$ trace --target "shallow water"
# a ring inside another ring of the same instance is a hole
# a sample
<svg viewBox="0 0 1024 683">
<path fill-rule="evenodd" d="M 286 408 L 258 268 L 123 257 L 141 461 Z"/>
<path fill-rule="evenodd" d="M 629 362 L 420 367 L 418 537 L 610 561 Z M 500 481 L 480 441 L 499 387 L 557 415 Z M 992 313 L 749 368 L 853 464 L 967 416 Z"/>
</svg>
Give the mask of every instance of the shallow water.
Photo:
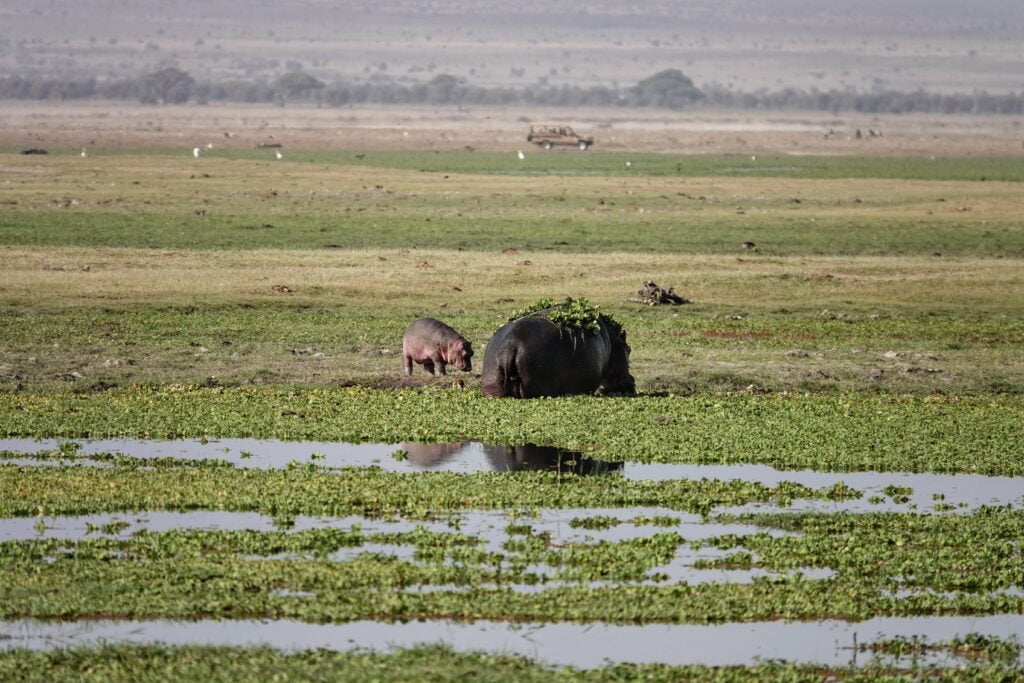
<svg viewBox="0 0 1024 683">
<path fill-rule="evenodd" d="M 721 665 L 776 659 L 831 666 L 869 662 L 874 655 L 853 650 L 854 633 L 861 644 L 884 637 L 922 635 L 934 641 L 974 632 L 1005 637 L 1024 632 L 1024 616 L 1005 615 L 979 618 L 939 617 L 872 620 L 858 624 L 835 622 L 621 626 L 601 624 L 533 624 L 422 622 L 407 624 L 308 624 L 288 621 L 112 622 L 43 623 L 31 621 L 0 622 L 0 648 L 51 648 L 111 642 L 228 645 L 262 644 L 292 650 L 312 647 L 390 649 L 443 641 L 459 651 L 517 652 L 552 664 L 590 667 L 618 661 Z M 838 501 L 796 499 L 789 505 L 755 504 L 715 510 L 725 512 L 821 510 L 826 512 L 884 510 L 931 513 L 937 503 L 965 512 L 987 504 L 1024 504 L 1024 477 L 890 473 L 830 473 L 780 470 L 760 465 L 678 465 L 611 463 L 552 448 L 491 446 L 473 442 L 454 444 L 350 444 L 233 439 L 213 441 L 81 441 L 78 455 L 65 464 L 104 465 L 87 457 L 91 453 L 118 453 L 141 458 L 222 459 L 238 467 L 281 468 L 295 461 L 333 468 L 376 466 L 394 473 L 445 471 L 467 473 L 539 469 L 651 481 L 691 479 L 746 480 L 774 486 L 786 480 L 819 489 L 841 482 L 864 493 L 861 499 Z M 533 593 L 562 586 L 587 587 L 628 584 L 748 583 L 757 578 L 802 574 L 806 580 L 825 580 L 834 574 L 828 568 L 806 568 L 781 574 L 762 570 L 699 570 L 693 563 L 730 554 L 713 548 L 693 548 L 690 543 L 719 535 L 767 533 L 779 537 L 789 532 L 745 524 L 726 524 L 665 508 L 594 508 L 527 511 L 473 511 L 445 514 L 430 520 L 302 516 L 282 522 L 258 513 L 213 511 L 124 513 L 35 518 L 0 518 L 0 542 L 52 538 L 74 540 L 102 537 L 126 539 L 143 529 L 156 532 L 176 529 L 286 531 L 359 527 L 365 534 L 416 530 L 463 534 L 481 539 L 480 549 L 514 558 L 505 548 L 509 525 L 529 526 L 532 534 L 549 534 L 552 547 L 624 541 L 671 531 L 682 538 L 673 559 L 634 582 L 569 582 L 558 580 L 558 567 L 532 564 L 527 571 L 543 579 L 539 584 L 502 584 L 494 589 Z M 369 552 L 416 563 L 415 546 L 369 542 L 361 546 L 342 548 L 320 561 L 347 562 Z M 0 450 L 20 454 L 0 460 L 0 466 L 63 464 L 31 458 L 29 453 L 60 448 L 59 441 L 0 440 Z M 620 523 L 605 529 L 576 529 L 573 519 L 612 516 Z M 317 594 L 277 587 L 270 594 L 281 599 L 316 600 Z M 425 584 L 407 587 L 410 592 L 465 591 L 466 586 Z M 251 561 L 284 561 L 305 559 L 295 555 L 249 557 Z M 950 655 L 930 654 L 918 662 L 957 663 Z M 635 522 L 638 518 L 671 517 L 668 527 Z M 910 494 L 885 494 L 888 485 L 913 489 Z M 102 529 L 115 520 L 128 523 L 124 528 Z M 904 590 L 897 597 L 914 595 Z"/>
<path fill-rule="evenodd" d="M 386 651 L 441 642 L 460 652 L 477 651 L 524 655 L 549 664 L 590 668 L 618 662 L 719 665 L 749 665 L 769 659 L 825 666 L 863 665 L 873 661 L 874 655 L 857 651 L 855 645 L 898 636 L 925 636 L 933 643 L 972 633 L 1008 638 L 1024 633 L 1024 614 L 982 617 L 941 617 L 879 618 L 857 623 L 839 621 L 730 623 L 718 625 L 669 625 L 619 626 L 600 623 L 513 624 L 498 622 L 470 622 L 427 621 L 404 623 L 353 622 L 342 624 L 315 624 L 293 621 L 100 621 L 56 623 L 27 620 L 0 622 L 0 649 L 51 649 L 116 644 L 220 645 L 225 646 L 265 645 L 286 651 L 315 649 Z M 916 660 L 920 663 L 949 664 L 964 663 L 947 654 L 933 654 Z"/>
<path fill-rule="evenodd" d="M 445 519 L 429 521 L 369 518 L 360 516 L 332 517 L 297 516 L 286 529 L 291 532 L 331 528 L 351 530 L 357 526 L 364 534 L 406 532 L 421 528 L 431 532 L 464 534 L 480 539 L 480 549 L 513 557 L 503 546 L 512 537 L 506 532 L 509 525 L 529 525 L 532 534 L 548 534 L 552 549 L 569 545 L 627 541 L 666 532 L 676 532 L 682 539 L 671 562 L 654 568 L 641 583 L 665 585 L 684 581 L 688 583 L 748 583 L 759 577 L 780 577 L 800 573 L 807 579 L 825 579 L 833 574 L 832 570 L 808 568 L 791 572 L 773 572 L 762 569 L 740 570 L 699 569 L 692 567 L 697 560 L 721 557 L 729 553 L 713 548 L 693 548 L 689 543 L 721 535 L 745 535 L 761 533 L 782 537 L 790 532 L 743 524 L 706 522 L 696 515 L 679 513 L 665 508 L 597 508 L 582 510 L 546 509 L 531 512 L 529 516 L 505 511 L 474 511 L 454 514 Z M 257 513 L 214 511 L 150 512 L 31 518 L 0 518 L 0 541 L 24 541 L 36 539 L 80 540 L 90 538 L 128 539 L 138 531 L 201 530 L 249 530 L 262 532 L 280 530 L 273 518 Z M 415 548 L 408 544 L 386 544 L 369 541 L 363 545 L 339 549 L 327 557 L 328 561 L 345 562 L 367 553 L 382 554 L 406 561 L 414 561 Z M 556 580 L 557 569 L 546 565 L 533 565 L 530 572 L 546 579 L 542 584 L 511 586 L 513 590 L 534 591 L 566 585 L 581 585 Z M 573 519 L 595 517 L 613 517 L 621 523 L 606 529 L 580 529 L 572 526 Z M 667 517 L 677 521 L 670 527 L 633 523 L 634 518 Z M 251 561 L 280 561 L 313 559 L 298 555 L 250 556 Z M 103 528 L 114 522 L 123 522 L 115 528 Z"/>
<path fill-rule="evenodd" d="M 699 540 L 725 534 L 769 533 L 780 537 L 788 532 L 744 524 L 705 523 L 700 516 L 667 509 L 638 507 L 632 508 L 543 509 L 521 513 L 504 511 L 474 511 L 454 513 L 438 520 L 386 519 L 352 515 L 343 517 L 298 516 L 291 520 L 287 530 L 298 531 L 329 528 L 350 529 L 358 524 L 364 533 L 413 531 L 418 528 L 439 532 L 456 532 L 481 538 L 487 550 L 499 551 L 507 537 L 505 531 L 509 524 L 529 524 L 535 533 L 549 532 L 553 544 L 611 542 L 643 537 L 666 531 L 677 531 L 685 540 Z M 34 518 L 0 518 L 0 541 L 27 540 L 48 538 L 78 540 L 94 536 L 126 538 L 143 529 L 156 532 L 178 529 L 207 530 L 240 530 L 269 531 L 279 529 L 273 517 L 253 512 L 207 511 L 172 512 L 148 511 L 144 512 L 108 513 L 72 516 L 49 516 Z M 571 526 L 572 520 L 592 516 L 614 517 L 625 522 L 608 529 L 578 529 Z M 671 517 L 679 522 L 669 527 L 627 523 L 635 517 Z M 126 522 L 127 526 L 112 534 L 105 534 L 95 529 L 116 521 Z"/>
<path fill-rule="evenodd" d="M 858 512 L 873 511 L 930 512 L 938 508 L 947 511 L 969 511 L 984 505 L 1024 505 L 1024 477 L 886 472 L 819 472 L 811 470 L 779 470 L 768 466 L 747 464 L 733 465 L 651 464 L 603 461 L 553 447 L 488 445 L 475 442 L 448 444 L 359 444 L 242 439 L 157 441 L 153 440 L 78 440 L 80 456 L 99 453 L 120 453 L 140 458 L 172 457 L 199 460 L 221 459 L 243 468 L 282 468 L 292 462 L 311 463 L 334 468 L 375 466 L 390 472 L 415 472 L 444 471 L 466 473 L 539 469 L 586 474 L 621 473 L 626 479 L 649 481 L 692 479 L 744 480 L 774 486 L 786 480 L 813 488 L 824 488 L 842 482 L 864 494 L 862 498 L 839 501 L 798 499 L 785 509 L 793 511 Z M 26 454 L 60 448 L 61 440 L 0 439 L 0 450 Z M 730 509 L 731 512 L 780 509 L 771 503 Z M 891 486 L 913 489 L 910 494 L 893 496 L 883 490 Z M 20 465 L 34 462 L 30 459 L 19 458 L 0 461 Z M 60 461 L 35 461 L 39 466 Z M 401 449 L 405 456 L 391 457 Z M 66 461 L 88 463 L 79 459 Z"/>
</svg>

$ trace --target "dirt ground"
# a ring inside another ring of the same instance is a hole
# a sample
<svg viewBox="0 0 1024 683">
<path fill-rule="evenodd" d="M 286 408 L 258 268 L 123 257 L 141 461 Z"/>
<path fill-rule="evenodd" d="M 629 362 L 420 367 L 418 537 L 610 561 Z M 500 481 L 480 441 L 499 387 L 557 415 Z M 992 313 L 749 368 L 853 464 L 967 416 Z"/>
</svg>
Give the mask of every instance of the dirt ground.
<svg viewBox="0 0 1024 683">
<path fill-rule="evenodd" d="M 276 143 L 287 149 L 445 150 L 469 148 L 487 151 L 513 151 L 530 147 L 525 138 L 531 122 L 570 123 L 579 133 L 596 137 L 595 150 L 698 154 L 730 153 L 815 155 L 819 154 L 1024 156 L 1024 120 L 1020 117 L 913 115 L 884 116 L 803 112 L 702 111 L 686 112 L 646 109 L 589 109 L 566 111 L 557 109 L 373 106 L 334 108 L 253 105 L 147 106 L 121 102 L 67 103 L 5 102 L 0 110 L 0 147 L 153 147 L 190 149 L 207 146 L 247 149 L 262 143 Z"/>
</svg>

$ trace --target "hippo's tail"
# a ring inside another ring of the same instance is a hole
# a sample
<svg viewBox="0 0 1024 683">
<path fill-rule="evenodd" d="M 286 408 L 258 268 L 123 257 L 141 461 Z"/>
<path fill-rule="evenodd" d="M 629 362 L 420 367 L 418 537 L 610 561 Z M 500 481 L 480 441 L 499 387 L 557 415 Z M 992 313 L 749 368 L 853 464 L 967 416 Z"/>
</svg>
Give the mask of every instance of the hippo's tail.
<svg viewBox="0 0 1024 683">
<path fill-rule="evenodd" d="M 524 386 L 517 367 L 517 347 L 511 344 L 506 353 L 500 354 L 500 360 L 495 367 L 491 376 L 486 377 L 482 389 L 484 395 L 494 397 L 511 397 L 522 398 L 524 393 Z"/>
</svg>

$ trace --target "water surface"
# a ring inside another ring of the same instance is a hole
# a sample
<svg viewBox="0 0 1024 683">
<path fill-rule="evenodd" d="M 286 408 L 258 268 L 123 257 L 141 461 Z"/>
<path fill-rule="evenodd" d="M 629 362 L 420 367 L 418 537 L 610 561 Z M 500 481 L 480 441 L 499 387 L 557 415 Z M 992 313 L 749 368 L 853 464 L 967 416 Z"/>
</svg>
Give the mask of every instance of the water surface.
<svg viewBox="0 0 1024 683">
<path fill-rule="evenodd" d="M 820 472 L 812 470 L 780 470 L 763 465 L 650 464 L 602 460 L 552 447 L 529 445 L 493 445 L 470 441 L 450 444 L 354 444 L 330 442 L 297 442 L 249 439 L 179 440 L 168 441 L 115 439 L 111 440 L 77 440 L 79 457 L 100 453 L 120 453 L 139 458 L 173 457 L 194 460 L 224 460 L 237 467 L 269 469 L 286 467 L 290 463 L 314 463 L 329 468 L 377 467 L 390 472 L 449 472 L 466 473 L 544 470 L 585 475 L 620 475 L 630 480 L 651 481 L 717 479 L 757 482 L 772 488 L 785 480 L 819 490 L 842 482 L 864 494 L 861 498 L 838 501 L 798 499 L 784 509 L 795 511 L 855 512 L 874 511 L 970 511 L 984 505 L 1024 505 L 1024 477 L 890 472 Z M 0 452 L 29 454 L 44 450 L 57 450 L 65 440 L 0 439 Z M 62 461 L 34 461 L 23 457 L 0 460 L 13 464 L 58 464 Z M 762 504 L 729 511 L 778 510 L 778 505 Z M 909 492 L 886 491 L 895 487 Z M 81 462 L 78 458 L 63 462 Z"/>
<path fill-rule="evenodd" d="M 315 624 L 286 620 L 249 621 L 245 620 L 45 622 L 30 620 L 0 622 L 0 649 L 26 648 L 39 650 L 112 644 L 140 644 L 250 646 L 262 645 L 290 652 L 318 648 L 346 651 L 362 648 L 382 652 L 440 642 L 460 652 L 477 651 L 523 655 L 548 664 L 591 668 L 621 662 L 720 666 L 747 665 L 770 659 L 823 666 L 865 665 L 876 659 L 872 654 L 857 651 L 856 645 L 894 637 L 924 636 L 934 643 L 973 633 L 1009 638 L 1024 633 L 1024 614 L 979 617 L 942 617 L 878 618 L 856 623 L 840 621 L 727 623 L 718 625 L 662 624 L 636 626 L 595 623 L 514 624 L 501 622 L 474 622 L 426 621 L 405 623 L 353 622 L 342 624 Z M 947 653 L 932 653 L 917 662 L 943 665 L 964 664 Z"/>
</svg>

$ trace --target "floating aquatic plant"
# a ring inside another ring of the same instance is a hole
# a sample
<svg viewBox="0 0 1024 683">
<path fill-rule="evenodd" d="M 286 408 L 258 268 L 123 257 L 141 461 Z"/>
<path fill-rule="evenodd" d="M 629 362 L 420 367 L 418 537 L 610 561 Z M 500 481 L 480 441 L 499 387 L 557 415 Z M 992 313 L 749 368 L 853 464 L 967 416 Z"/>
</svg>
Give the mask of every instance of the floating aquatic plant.
<svg viewBox="0 0 1024 683">
<path fill-rule="evenodd" d="M 617 322 L 609 316 L 600 313 L 597 306 L 592 305 L 586 298 L 582 297 L 577 298 L 567 297 L 562 303 L 556 304 L 552 298 L 543 298 L 524 308 L 514 311 L 509 318 L 509 322 L 528 316 L 543 313 L 545 318 L 565 328 L 592 334 L 597 334 L 600 330 L 600 319 L 604 319 L 606 323 L 613 326 L 617 329 L 621 329 Z"/>
</svg>

